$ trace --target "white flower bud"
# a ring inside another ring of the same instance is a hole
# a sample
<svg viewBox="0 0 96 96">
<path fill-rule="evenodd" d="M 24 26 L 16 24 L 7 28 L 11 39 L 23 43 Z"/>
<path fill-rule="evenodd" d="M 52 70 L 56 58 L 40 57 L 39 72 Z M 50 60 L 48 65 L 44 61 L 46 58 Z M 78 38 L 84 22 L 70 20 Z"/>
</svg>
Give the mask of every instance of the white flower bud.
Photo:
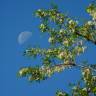
<svg viewBox="0 0 96 96">
<path fill-rule="evenodd" d="M 54 37 L 49 37 L 48 42 L 51 43 L 54 41 Z"/>
<path fill-rule="evenodd" d="M 93 22 L 91 21 L 86 22 L 89 24 L 87 25 L 93 25 Z"/>
<path fill-rule="evenodd" d="M 36 10 L 40 12 L 42 10 L 40 9 Z"/>
<path fill-rule="evenodd" d="M 81 89 L 84 91 L 87 91 L 87 89 L 85 88 Z"/>
<path fill-rule="evenodd" d="M 64 31 L 64 29 L 60 29 L 60 33 L 63 33 Z"/>
<path fill-rule="evenodd" d="M 75 21 L 71 20 L 67 23 L 71 24 Z"/>
<path fill-rule="evenodd" d="M 68 46 L 68 42 L 69 44 L 68 40 L 64 40 L 63 43 L 64 45 Z"/>
<path fill-rule="evenodd" d="M 82 51 L 84 54 L 84 52 L 87 47 L 82 47 Z"/>
<path fill-rule="evenodd" d="M 20 77 L 23 73 L 23 71 L 21 69 L 19 72 Z"/>
<path fill-rule="evenodd" d="M 58 57 L 61 59 L 63 59 L 65 57 L 66 53 L 64 52 L 60 52 L 62 53 L 59 53 Z"/>
<path fill-rule="evenodd" d="M 96 20 L 96 13 L 95 11 L 92 15 L 95 20 Z"/>
</svg>

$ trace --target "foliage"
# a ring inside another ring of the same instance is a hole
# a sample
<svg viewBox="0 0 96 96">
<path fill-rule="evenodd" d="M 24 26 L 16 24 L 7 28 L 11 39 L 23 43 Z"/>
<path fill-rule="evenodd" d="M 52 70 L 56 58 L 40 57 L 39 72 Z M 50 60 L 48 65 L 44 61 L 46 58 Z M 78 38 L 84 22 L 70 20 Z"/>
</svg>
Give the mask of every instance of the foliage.
<svg viewBox="0 0 96 96">
<path fill-rule="evenodd" d="M 91 4 L 86 8 L 87 13 L 91 16 L 91 19 L 89 21 L 85 22 L 81 25 L 80 26 L 79 21 L 75 20 L 74 20 L 61 12 L 58 9 L 58 7 L 54 6 L 52 8 L 48 9 L 39 9 L 35 12 L 36 16 L 40 18 L 41 19 L 41 23 L 39 27 L 40 31 L 44 33 L 48 33 L 49 34 L 49 38 L 48 41 L 52 47 L 47 49 L 35 48 L 29 48 L 25 50 L 24 55 L 27 56 L 32 57 L 30 56 L 36 57 L 38 56 L 42 58 L 42 66 L 40 67 L 29 67 L 21 68 L 18 73 L 19 76 L 22 77 L 28 77 L 28 80 L 31 81 L 39 81 L 44 80 L 52 76 L 54 73 L 63 71 L 66 68 L 71 68 L 76 67 L 74 68 L 80 67 L 82 74 L 82 82 L 84 83 L 82 87 L 80 84 L 75 85 L 77 86 L 72 87 L 72 93 L 70 94 L 67 93 L 59 90 L 56 92 L 56 96 L 92 96 L 89 94 L 94 94 L 94 96 L 96 95 L 96 77 L 94 71 L 96 68 L 96 66 L 94 65 L 83 65 L 76 64 L 76 57 L 84 52 L 87 47 L 85 44 L 86 42 L 90 42 L 96 45 L 96 2 L 95 2 Z M 56 61 L 58 60 L 61 62 L 58 64 L 54 64 L 54 61 Z"/>
<path fill-rule="evenodd" d="M 72 86 L 72 90 L 71 94 L 66 93 L 62 91 L 57 91 L 57 95 L 56 96 L 95 96 L 96 94 L 96 75 L 93 74 L 91 69 L 87 68 L 83 68 L 82 71 L 82 82 L 81 82 L 77 84 L 75 85 L 77 86 Z M 83 81 L 83 84 L 84 82 L 83 86 L 81 86 Z M 61 95 L 61 94 L 62 94 L 63 95 Z"/>
</svg>

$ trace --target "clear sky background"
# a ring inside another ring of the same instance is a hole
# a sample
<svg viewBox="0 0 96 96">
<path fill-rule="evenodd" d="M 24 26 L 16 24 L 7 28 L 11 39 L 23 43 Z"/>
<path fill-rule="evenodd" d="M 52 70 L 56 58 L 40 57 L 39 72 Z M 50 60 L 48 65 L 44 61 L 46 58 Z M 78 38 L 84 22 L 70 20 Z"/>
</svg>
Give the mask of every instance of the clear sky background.
<svg viewBox="0 0 96 96">
<path fill-rule="evenodd" d="M 40 22 L 40 20 L 32 15 L 32 14 L 36 9 L 43 8 L 48 8 L 50 5 L 52 1 L 56 3 L 61 11 L 67 13 L 72 17 L 76 17 L 82 21 L 84 19 L 89 19 L 89 15 L 85 12 L 85 9 L 92 0 L 0 0 L 0 96 L 55 96 L 55 93 L 57 89 L 63 89 L 68 92 L 69 92 L 68 82 L 75 82 L 80 79 L 80 71 L 75 69 L 71 70 L 66 70 L 60 73 L 57 73 L 47 80 L 40 83 L 40 84 L 35 82 L 33 83 L 29 83 L 26 78 L 22 79 L 18 79 L 16 76 L 16 74 L 21 67 L 30 65 L 34 66 L 38 64 L 39 64 L 40 60 L 38 58 L 36 61 L 31 58 L 29 58 L 22 56 L 24 49 L 27 49 L 25 48 L 39 44 L 43 48 L 47 48 L 49 45 L 47 41 L 48 37 L 45 37 L 46 35 L 41 36 L 40 32 L 38 29 L 38 25 Z M 96 47 L 92 44 L 89 41 L 88 48 L 87 50 L 86 50 L 84 55 L 80 55 L 77 60 L 79 62 L 83 60 L 88 60 L 90 64 L 91 63 L 96 63 L 96 56 L 95 51 L 96 53 Z M 19 44 L 17 39 L 19 34 L 24 31 L 28 31 L 32 32 L 32 37 L 23 44 L 21 45 Z"/>
</svg>

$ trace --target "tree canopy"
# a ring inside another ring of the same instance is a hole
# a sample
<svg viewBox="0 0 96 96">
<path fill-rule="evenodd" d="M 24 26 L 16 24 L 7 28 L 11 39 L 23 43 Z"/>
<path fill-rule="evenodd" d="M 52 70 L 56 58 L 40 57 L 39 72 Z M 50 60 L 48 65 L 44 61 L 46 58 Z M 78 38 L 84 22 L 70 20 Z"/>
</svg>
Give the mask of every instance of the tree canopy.
<svg viewBox="0 0 96 96">
<path fill-rule="evenodd" d="M 48 33 L 49 37 L 48 42 L 49 42 L 51 47 L 50 47 L 46 49 L 44 48 L 42 49 L 38 47 L 39 48 L 29 48 L 24 51 L 24 55 L 30 57 L 40 57 L 42 60 L 42 66 L 38 67 L 40 66 L 32 67 L 33 66 L 21 68 L 18 73 L 18 76 L 23 77 L 27 77 L 30 82 L 35 81 L 40 82 L 41 80 L 45 80 L 49 78 L 54 74 L 57 72 L 60 72 L 70 68 L 78 68 L 81 70 L 82 78 L 81 76 L 81 81 L 76 85 L 72 86 L 72 91 L 71 93 L 67 93 L 63 91 L 59 90 L 56 92 L 56 96 L 95 96 L 96 94 L 96 64 L 85 64 L 82 62 L 81 62 L 82 64 L 77 64 L 76 61 L 76 57 L 81 54 L 83 54 L 87 47 L 88 46 L 84 44 L 87 42 L 90 42 L 96 45 L 96 2 L 92 2 L 86 9 L 86 11 L 89 15 L 90 16 L 90 20 L 86 21 L 82 24 L 78 23 L 80 22 L 68 16 L 62 12 L 59 11 L 58 7 L 54 5 L 48 9 L 38 9 L 35 13 L 36 16 L 40 18 L 41 22 L 39 28 L 42 33 Z M 56 63 L 57 61 L 60 63 Z M 83 86 L 80 85 L 84 84 L 83 85 Z"/>
</svg>

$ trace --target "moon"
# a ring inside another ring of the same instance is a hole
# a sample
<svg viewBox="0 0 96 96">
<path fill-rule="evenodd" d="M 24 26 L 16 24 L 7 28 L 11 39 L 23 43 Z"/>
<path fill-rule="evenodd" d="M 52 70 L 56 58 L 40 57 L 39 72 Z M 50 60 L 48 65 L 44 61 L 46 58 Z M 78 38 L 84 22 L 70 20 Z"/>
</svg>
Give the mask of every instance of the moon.
<svg viewBox="0 0 96 96">
<path fill-rule="evenodd" d="M 26 31 L 22 32 L 21 32 L 18 37 L 18 42 L 19 44 L 23 44 L 32 36 L 32 32 Z"/>
</svg>

